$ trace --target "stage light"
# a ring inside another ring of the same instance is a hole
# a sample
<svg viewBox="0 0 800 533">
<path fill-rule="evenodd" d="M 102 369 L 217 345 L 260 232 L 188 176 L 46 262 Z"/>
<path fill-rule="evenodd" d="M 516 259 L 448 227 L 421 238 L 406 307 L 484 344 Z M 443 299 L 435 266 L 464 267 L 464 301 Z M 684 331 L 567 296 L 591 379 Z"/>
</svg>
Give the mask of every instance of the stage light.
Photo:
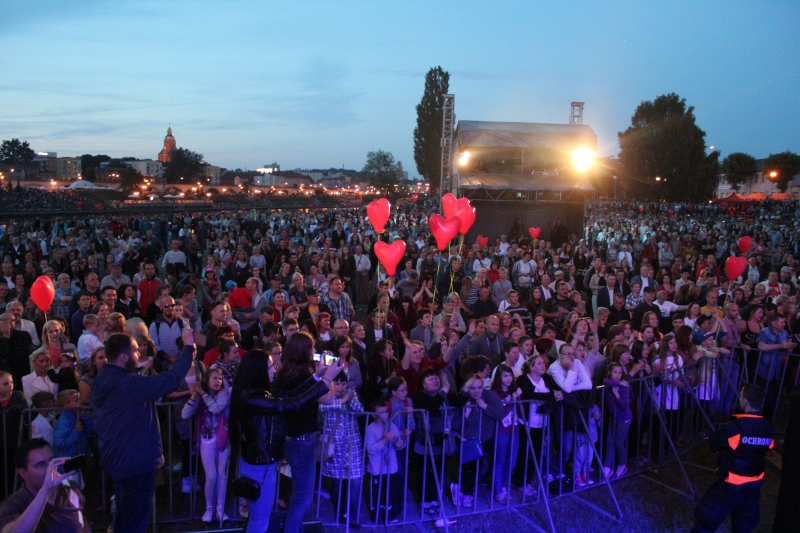
<svg viewBox="0 0 800 533">
<path fill-rule="evenodd" d="M 595 152 L 592 150 L 584 148 L 579 148 L 572 153 L 572 161 L 574 166 L 578 172 L 585 172 L 592 166 L 595 156 Z"/>
</svg>

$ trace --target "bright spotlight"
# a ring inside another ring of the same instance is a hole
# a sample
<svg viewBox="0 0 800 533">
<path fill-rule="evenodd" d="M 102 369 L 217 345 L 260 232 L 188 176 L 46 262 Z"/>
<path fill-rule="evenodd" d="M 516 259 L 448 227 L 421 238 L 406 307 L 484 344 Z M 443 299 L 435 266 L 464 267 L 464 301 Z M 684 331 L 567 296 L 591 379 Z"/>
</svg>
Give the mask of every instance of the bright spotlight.
<svg viewBox="0 0 800 533">
<path fill-rule="evenodd" d="M 572 154 L 572 161 L 575 168 L 578 172 L 585 172 L 591 167 L 594 162 L 595 152 L 592 150 L 584 148 L 576 149 Z"/>
<path fill-rule="evenodd" d="M 776 171 L 771 171 L 769 175 L 772 178 L 776 178 L 778 174 L 777 173 Z"/>
</svg>

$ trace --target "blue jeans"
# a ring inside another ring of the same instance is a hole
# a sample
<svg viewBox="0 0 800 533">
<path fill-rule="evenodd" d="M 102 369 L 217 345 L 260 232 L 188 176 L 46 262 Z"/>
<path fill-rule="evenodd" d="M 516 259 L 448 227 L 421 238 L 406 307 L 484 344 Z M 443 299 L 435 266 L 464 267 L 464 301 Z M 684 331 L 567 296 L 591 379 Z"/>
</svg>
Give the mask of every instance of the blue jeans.
<svg viewBox="0 0 800 533">
<path fill-rule="evenodd" d="M 493 488 L 495 494 L 499 493 L 508 486 L 510 475 L 516 464 L 516 459 L 518 454 L 519 442 L 519 438 L 517 434 L 509 434 L 497 432 L 495 439 L 495 458 Z"/>
<path fill-rule="evenodd" d="M 309 436 L 304 439 L 295 439 L 287 438 L 285 456 L 291 468 L 292 490 L 287 512 L 284 533 L 303 533 L 303 519 L 312 502 L 316 470 L 315 449 L 317 439 Z"/>
<path fill-rule="evenodd" d="M 719 402 L 715 407 L 714 411 L 717 412 L 727 413 L 738 398 L 739 390 L 737 389 L 739 376 L 741 369 L 740 365 L 736 359 L 734 350 L 733 356 L 729 357 L 720 357 L 717 365 L 722 367 L 717 369 L 717 377 L 719 381 L 720 393 L 715 402 Z"/>
<path fill-rule="evenodd" d="M 277 479 L 278 462 L 268 465 L 252 465 L 240 458 L 239 465 L 239 475 L 250 478 L 260 483 L 263 481 L 259 499 L 255 501 L 249 501 L 248 506 L 249 518 L 245 529 L 246 533 L 263 533 L 268 530 L 270 516 L 275 498 Z"/>
<path fill-rule="evenodd" d="M 116 511 L 114 521 L 114 533 L 142 533 L 146 531 L 150 521 L 156 484 L 156 470 L 124 479 L 114 480 L 114 490 Z"/>
</svg>

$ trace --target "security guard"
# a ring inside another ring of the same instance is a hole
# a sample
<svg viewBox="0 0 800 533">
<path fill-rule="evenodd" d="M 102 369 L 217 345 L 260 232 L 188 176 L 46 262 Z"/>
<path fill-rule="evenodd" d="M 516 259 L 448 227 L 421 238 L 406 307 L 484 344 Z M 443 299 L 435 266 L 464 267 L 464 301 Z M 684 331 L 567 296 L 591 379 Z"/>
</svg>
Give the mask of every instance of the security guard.
<svg viewBox="0 0 800 533">
<path fill-rule="evenodd" d="M 765 455 L 774 445 L 774 428 L 759 414 L 764 406 L 765 392 L 762 387 L 752 383 L 744 386 L 740 394 L 740 404 L 745 414 L 734 415 L 735 419 L 715 431 L 709 439 L 709 449 L 719 453 L 717 473 L 721 478 L 709 488 L 695 511 L 696 522 L 691 533 L 714 533 L 730 513 L 732 519 L 732 530 L 738 533 L 749 533 L 760 523 L 760 491 L 764 477 Z"/>
</svg>

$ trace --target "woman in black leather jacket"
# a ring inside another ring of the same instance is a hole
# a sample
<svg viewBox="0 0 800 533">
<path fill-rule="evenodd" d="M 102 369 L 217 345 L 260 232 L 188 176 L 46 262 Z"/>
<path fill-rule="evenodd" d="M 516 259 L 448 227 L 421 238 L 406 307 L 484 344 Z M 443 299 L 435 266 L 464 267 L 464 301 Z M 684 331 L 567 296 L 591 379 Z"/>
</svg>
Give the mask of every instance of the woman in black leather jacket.
<svg viewBox="0 0 800 533">
<path fill-rule="evenodd" d="M 328 392 L 331 379 L 343 369 L 335 365 L 328 367 L 320 366 L 316 373 L 282 398 L 276 398 L 269 391 L 275 371 L 271 358 L 265 351 L 256 349 L 248 352 L 241 360 L 232 388 L 229 428 L 229 436 L 234 448 L 234 453 L 240 453 L 239 475 L 248 477 L 262 484 L 259 500 L 249 502 L 249 519 L 246 529 L 248 533 L 262 533 L 268 529 L 270 513 L 275 494 L 278 466 L 284 457 L 285 439 L 285 425 L 282 412 L 298 409 L 306 403 L 313 402 Z"/>
</svg>

